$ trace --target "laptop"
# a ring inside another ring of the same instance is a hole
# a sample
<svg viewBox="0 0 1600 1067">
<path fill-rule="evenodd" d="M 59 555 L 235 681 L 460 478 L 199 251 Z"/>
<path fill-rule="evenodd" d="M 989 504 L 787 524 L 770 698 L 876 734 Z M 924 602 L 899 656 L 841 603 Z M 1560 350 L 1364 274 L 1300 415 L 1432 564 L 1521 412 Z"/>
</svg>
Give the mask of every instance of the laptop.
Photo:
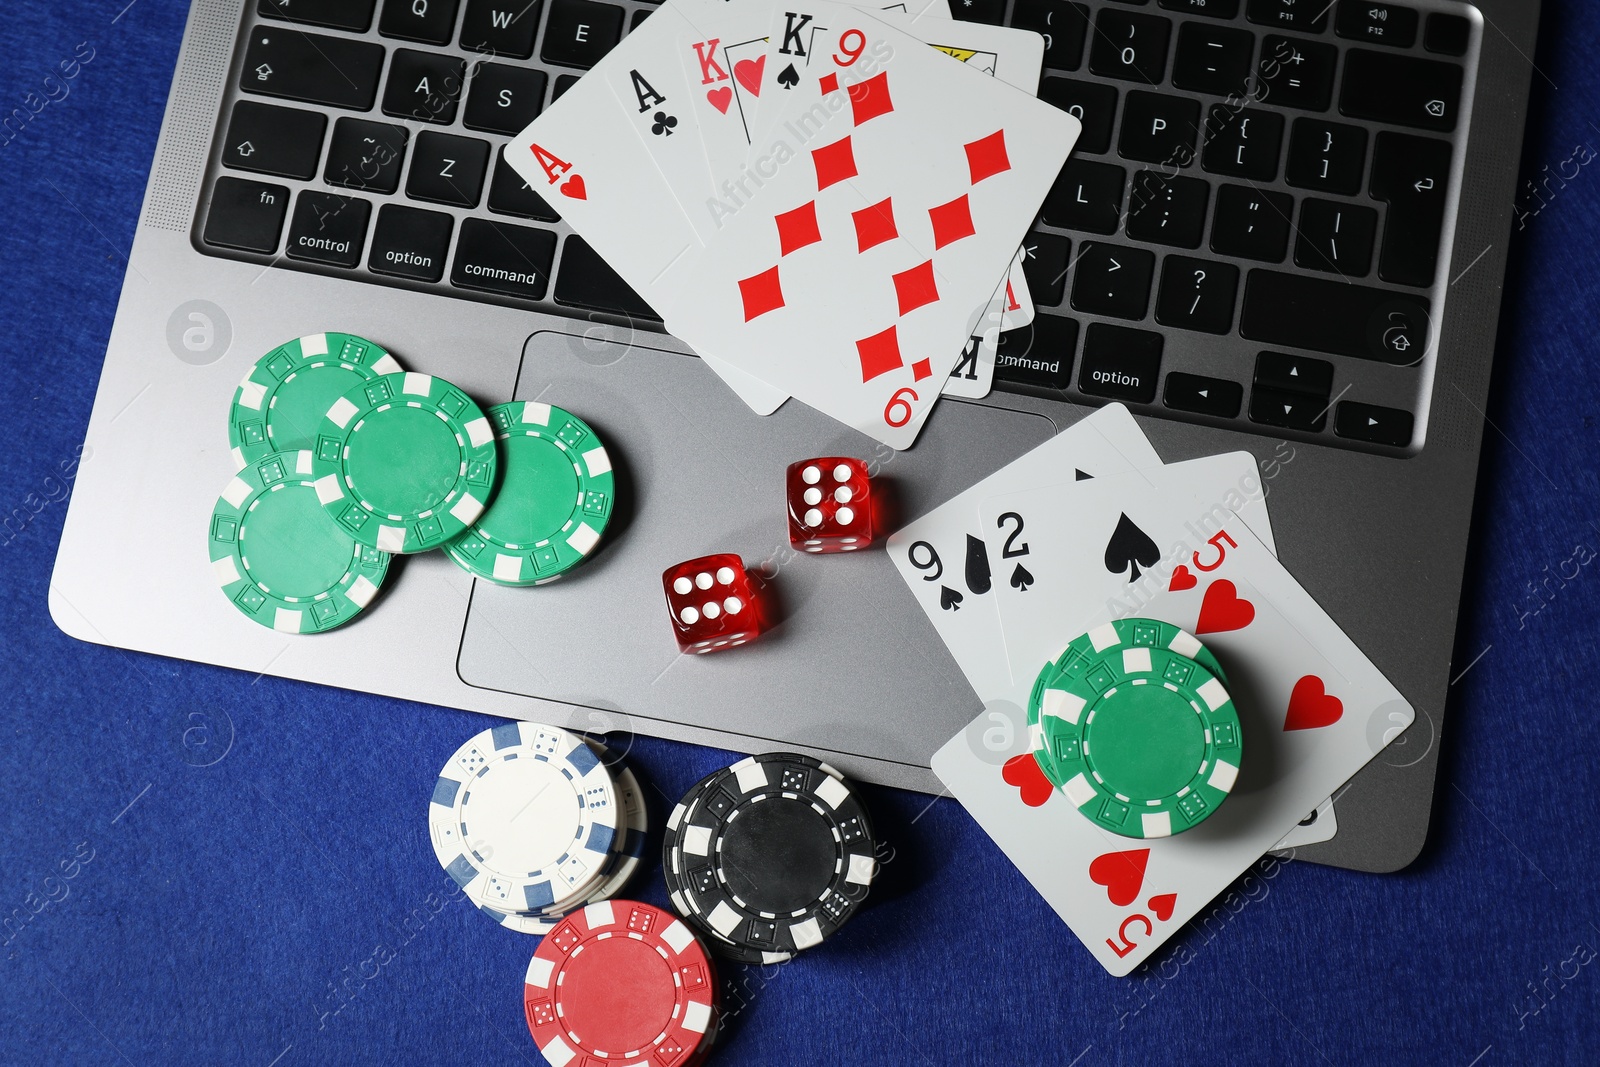
<svg viewBox="0 0 1600 1067">
<path fill-rule="evenodd" d="M 1397 870 L 1418 855 L 1430 817 L 1538 12 L 1527 0 L 1325 3 L 1321 0 L 959 0 L 958 17 L 1040 30 L 1048 43 L 1040 95 L 1081 117 L 1085 130 L 1026 243 L 1036 321 L 1002 338 L 994 393 L 978 401 L 942 400 L 914 448 L 895 454 L 795 401 L 765 419 L 753 415 L 502 161 L 500 147 L 653 10 L 637 0 L 194 0 L 187 25 L 53 576 L 50 611 L 63 631 L 90 642 L 602 733 L 630 731 L 749 752 L 779 749 L 812 753 L 867 781 L 938 793 L 929 757 L 981 707 L 883 552 L 798 562 L 785 537 L 783 469 L 798 457 L 850 453 L 874 462 L 902 520 L 923 513 L 1112 399 L 1126 403 L 1167 462 L 1244 448 L 1258 456 L 1283 561 L 1417 707 L 1417 723 L 1337 796 L 1337 835 L 1299 857 L 1367 871 Z M 379 606 L 347 629 L 304 638 L 243 624 L 216 589 L 203 538 L 216 495 L 234 472 L 224 421 L 235 388 L 258 357 L 289 338 L 327 331 L 365 335 L 412 368 L 449 378 L 485 404 L 539 398 L 582 414 L 609 444 L 622 500 L 605 543 L 583 567 L 552 586 L 516 590 L 474 581 L 439 552 L 397 559 Z M 719 550 L 775 576 L 782 624 L 751 646 L 711 656 L 679 656 L 659 593 L 666 566 Z"/>
</svg>

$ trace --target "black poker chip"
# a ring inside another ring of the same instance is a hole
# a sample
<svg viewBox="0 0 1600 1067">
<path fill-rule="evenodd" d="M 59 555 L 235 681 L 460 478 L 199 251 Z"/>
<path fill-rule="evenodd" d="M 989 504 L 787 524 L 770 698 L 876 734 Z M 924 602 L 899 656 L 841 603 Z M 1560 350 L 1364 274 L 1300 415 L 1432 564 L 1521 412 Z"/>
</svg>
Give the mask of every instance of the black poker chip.
<svg viewBox="0 0 1600 1067">
<path fill-rule="evenodd" d="M 713 950 L 743 962 L 776 962 L 831 937 L 852 916 L 866 896 L 876 870 L 875 845 L 869 818 L 858 796 L 837 772 L 809 756 L 780 753 L 749 757 L 700 781 L 680 802 L 668 824 L 663 860 L 673 904 L 684 918 L 705 934 Z"/>
</svg>

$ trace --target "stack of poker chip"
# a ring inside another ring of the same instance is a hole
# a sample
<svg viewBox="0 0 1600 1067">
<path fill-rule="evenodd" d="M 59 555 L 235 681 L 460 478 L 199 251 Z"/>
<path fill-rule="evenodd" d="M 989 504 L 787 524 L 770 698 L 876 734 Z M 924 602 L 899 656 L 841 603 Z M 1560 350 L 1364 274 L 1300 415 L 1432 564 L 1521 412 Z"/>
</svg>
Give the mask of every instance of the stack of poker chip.
<svg viewBox="0 0 1600 1067">
<path fill-rule="evenodd" d="M 1055 662 L 1044 665 L 1028 699 L 1028 726 L 1033 755 L 1044 774 L 1084 816 L 1111 833 L 1134 838 L 1161 838 L 1190 830 L 1215 813 L 1231 792 L 1239 771 L 1242 748 L 1240 724 L 1221 665 L 1197 638 L 1176 626 L 1152 619 L 1132 618 L 1106 623 L 1073 640 Z"/>
<path fill-rule="evenodd" d="M 525 1017 L 534 1040 L 547 1062 L 557 1067 L 610 1063 L 657 1067 L 696 1067 L 705 1061 L 716 1036 L 720 1005 L 716 969 L 703 944 L 683 921 L 658 907 L 631 899 L 592 903 L 561 921 L 536 949 L 526 971 L 524 994 Z"/>
<path fill-rule="evenodd" d="M 217 584 L 240 611 L 262 625 L 286 632 L 325 632 L 351 621 L 374 600 L 388 570 L 389 556 L 441 549 L 467 573 L 504 586 L 532 586 L 556 580 L 583 561 L 602 538 L 615 500 L 610 457 L 595 431 L 570 411 L 539 402 L 512 402 L 483 410 L 458 387 L 436 376 L 404 371 L 394 357 L 371 341 L 349 334 L 326 332 L 289 341 L 260 358 L 236 390 L 229 415 L 229 440 L 237 472 L 218 499 L 210 525 L 210 556 Z"/>
<path fill-rule="evenodd" d="M 478 734 L 459 747 L 439 773 L 429 807 L 430 838 L 437 860 L 473 906 L 503 927 L 534 935 L 549 934 L 568 913 L 616 896 L 639 869 L 649 822 L 636 776 L 601 746 L 560 728 L 529 722 L 509 722 Z"/>
<path fill-rule="evenodd" d="M 783 961 L 835 934 L 861 906 L 876 871 L 875 842 L 865 806 L 841 774 L 823 762 L 804 755 L 779 753 L 748 757 L 699 781 L 679 802 L 668 821 L 663 850 L 664 874 L 673 906 L 719 956 L 738 962 L 763 964 Z"/>
</svg>

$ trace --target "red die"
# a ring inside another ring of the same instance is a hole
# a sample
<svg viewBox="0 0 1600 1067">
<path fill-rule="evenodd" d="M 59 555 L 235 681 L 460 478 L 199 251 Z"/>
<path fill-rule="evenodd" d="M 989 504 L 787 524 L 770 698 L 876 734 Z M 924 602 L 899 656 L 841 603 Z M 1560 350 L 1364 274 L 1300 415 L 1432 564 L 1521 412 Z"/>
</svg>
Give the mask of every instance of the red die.
<svg viewBox="0 0 1600 1067">
<path fill-rule="evenodd" d="M 830 553 L 854 551 L 868 546 L 873 541 L 873 518 L 870 480 L 864 462 L 851 457 L 824 457 L 797 462 L 787 468 L 786 487 L 790 544 L 807 552 Z"/>
<path fill-rule="evenodd" d="M 735 554 L 725 553 L 696 558 L 671 567 L 663 572 L 663 585 L 680 651 L 699 654 L 743 644 L 756 638 L 763 631 L 758 599 L 740 557 Z"/>
</svg>

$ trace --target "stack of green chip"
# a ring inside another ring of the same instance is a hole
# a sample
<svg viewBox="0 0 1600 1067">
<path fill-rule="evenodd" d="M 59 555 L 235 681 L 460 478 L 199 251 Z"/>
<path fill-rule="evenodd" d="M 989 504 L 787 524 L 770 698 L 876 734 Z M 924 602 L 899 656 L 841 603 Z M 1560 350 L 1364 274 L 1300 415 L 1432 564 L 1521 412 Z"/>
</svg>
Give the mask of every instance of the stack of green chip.
<svg viewBox="0 0 1600 1067">
<path fill-rule="evenodd" d="M 1161 838 L 1191 829 L 1215 812 L 1231 791 L 1237 777 L 1242 748 L 1240 724 L 1220 665 L 1196 638 L 1176 626 L 1151 619 L 1119 619 L 1075 638 L 1056 661 L 1043 667 L 1030 694 L 1028 718 L 1034 757 L 1047 777 L 1087 817 L 1106 830 L 1128 837 Z"/>
<path fill-rule="evenodd" d="M 285 632 L 324 632 L 350 621 L 377 596 L 391 555 L 441 548 L 468 573 L 508 586 L 538 585 L 555 579 L 582 562 L 601 539 L 613 509 L 615 488 L 609 455 L 594 430 L 576 415 L 545 403 L 519 402 L 494 406 L 487 415 L 459 388 L 439 377 L 405 371 L 380 345 L 349 333 L 326 333 L 297 338 L 261 356 L 234 394 L 229 416 L 229 439 L 238 475 L 228 483 L 214 509 L 210 526 L 210 557 L 217 582 L 239 610 L 261 624 Z"/>
</svg>

